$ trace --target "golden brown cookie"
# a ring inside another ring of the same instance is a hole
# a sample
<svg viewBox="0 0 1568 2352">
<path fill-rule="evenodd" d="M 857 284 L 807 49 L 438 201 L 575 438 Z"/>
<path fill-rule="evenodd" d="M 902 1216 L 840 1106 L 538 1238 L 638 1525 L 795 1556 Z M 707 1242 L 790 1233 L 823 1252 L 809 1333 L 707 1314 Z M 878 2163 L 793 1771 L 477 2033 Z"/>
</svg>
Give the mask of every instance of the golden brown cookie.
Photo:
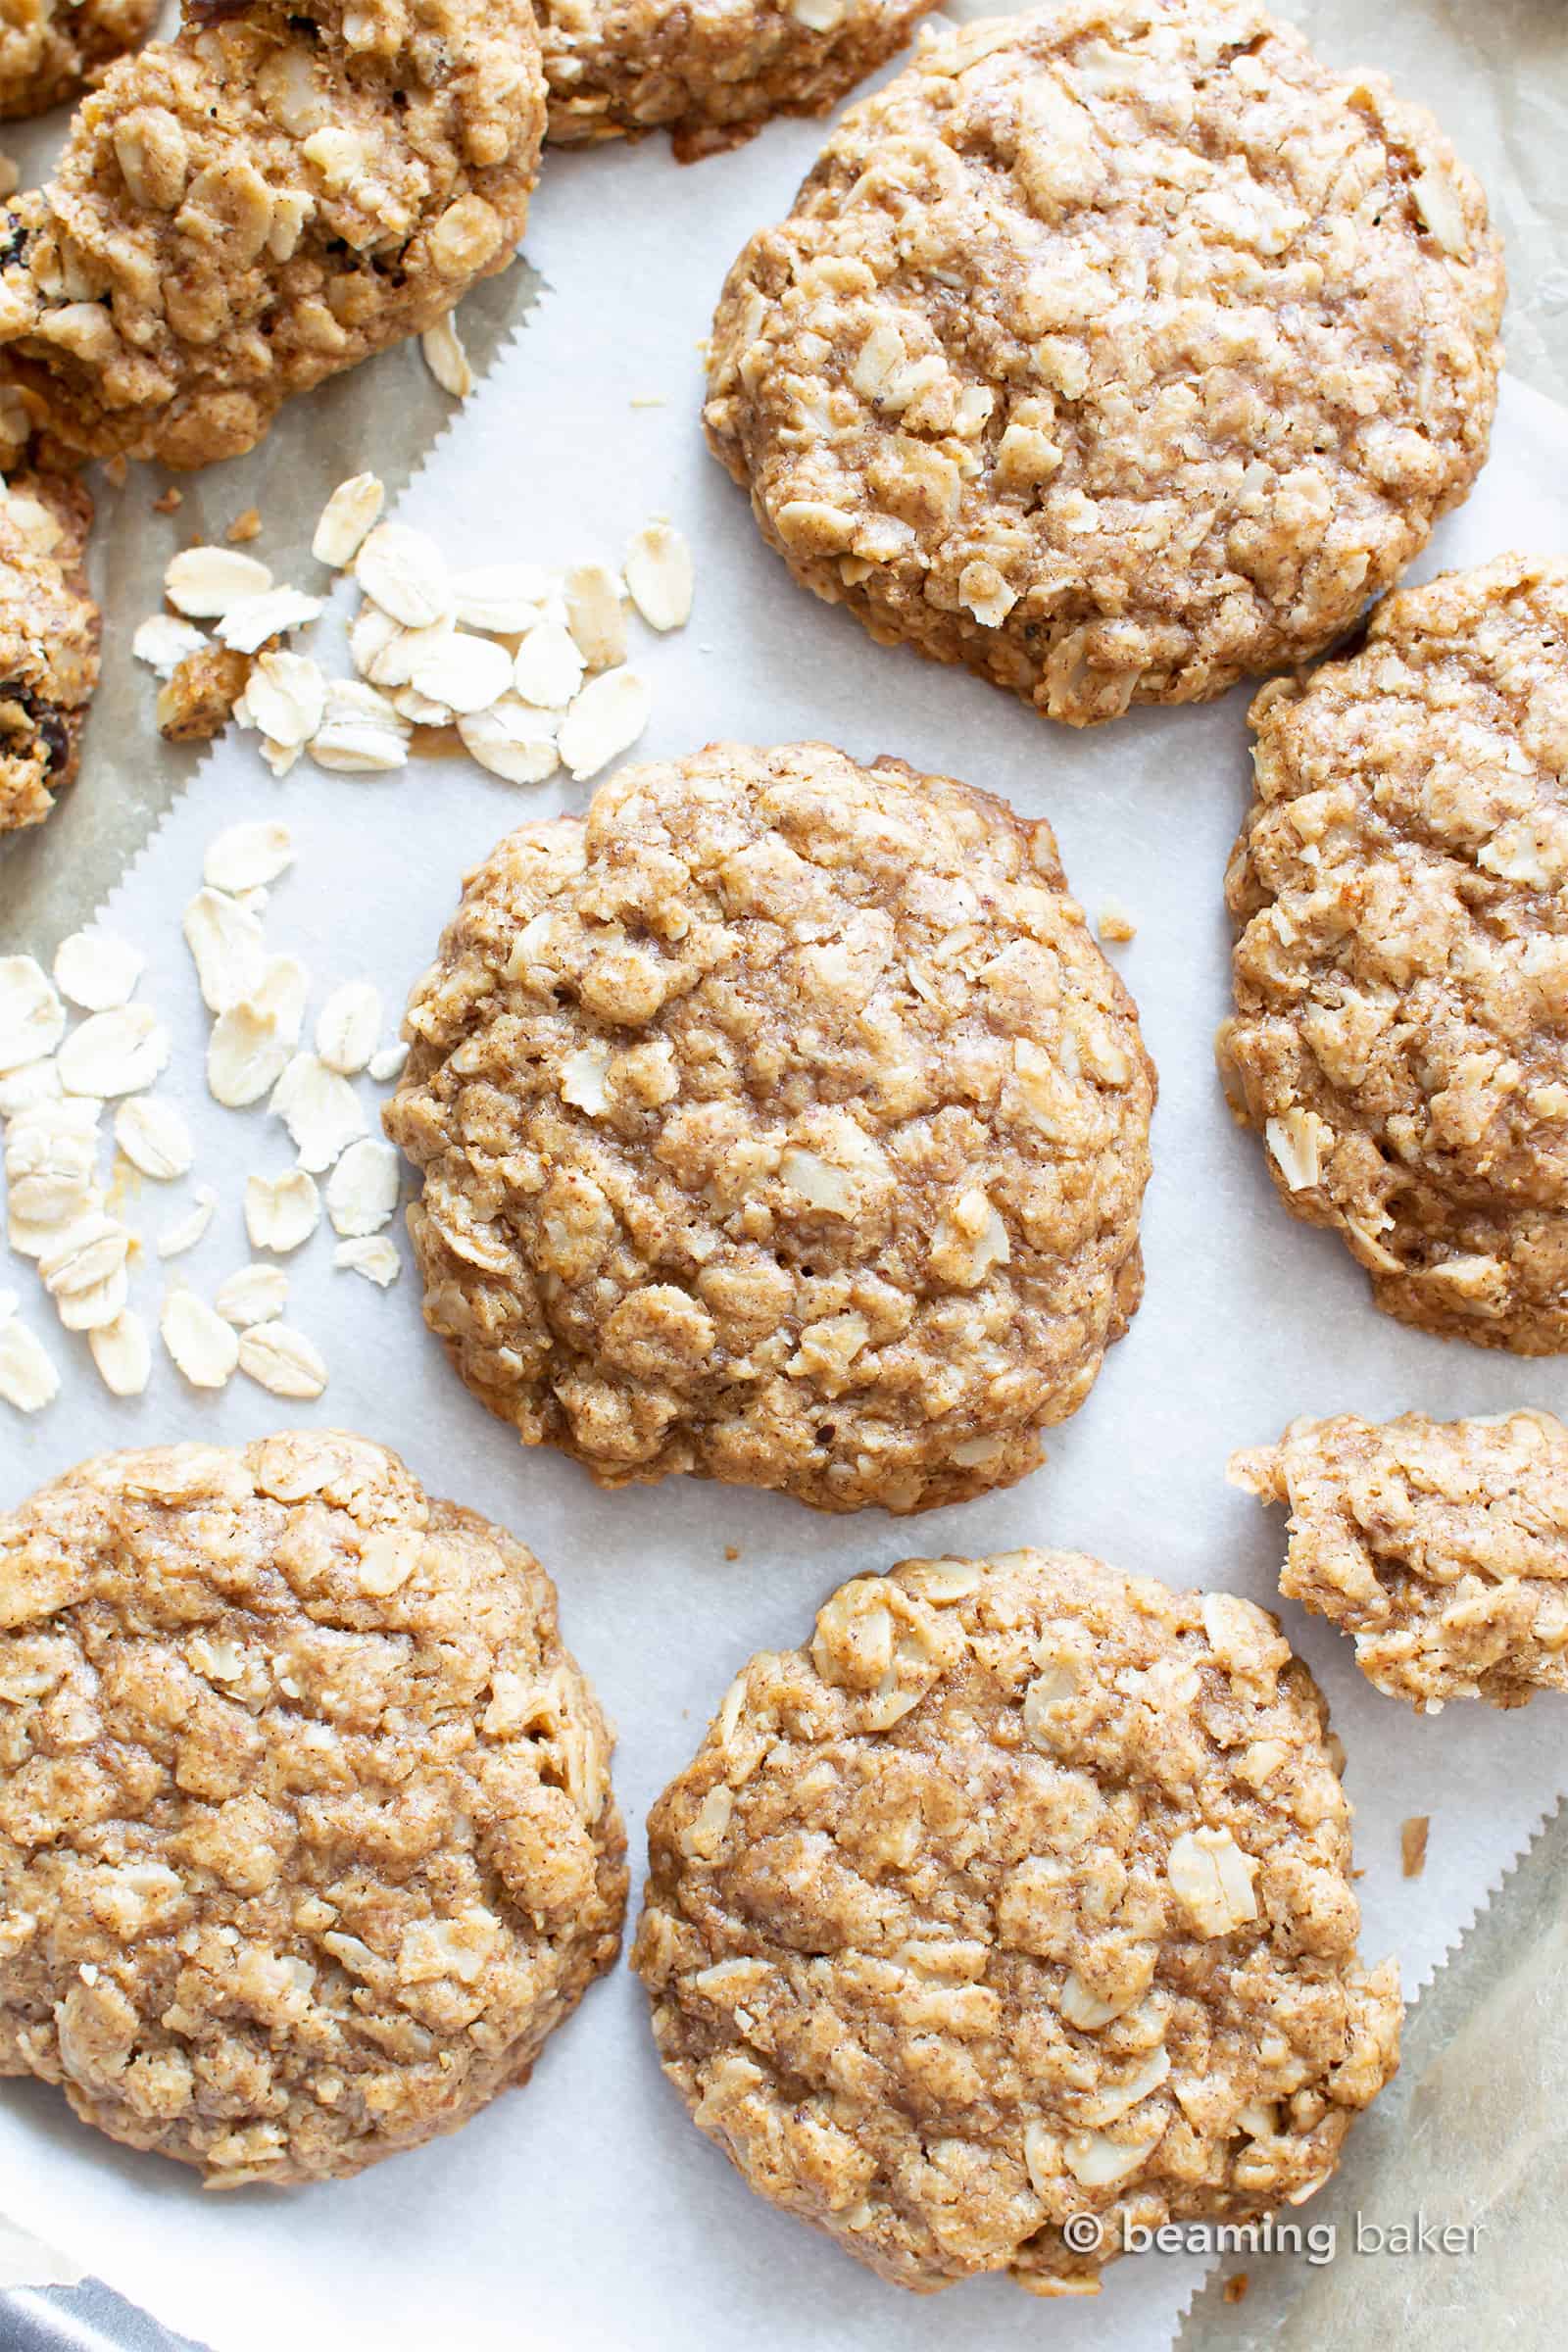
<svg viewBox="0 0 1568 2352">
<path fill-rule="evenodd" d="M 559 143 L 577 143 L 666 128 L 683 163 L 741 143 L 775 116 L 823 114 L 908 40 L 916 21 L 936 0 L 543 0 L 538 12 L 545 69 L 550 87 L 549 137 Z"/>
<path fill-rule="evenodd" d="M 1436 516 L 1464 497 L 1485 456 L 1495 394 L 1503 270 L 1481 192 L 1423 110 L 1399 102 L 1382 76 L 1333 73 L 1251 0 L 1067 0 L 924 40 L 913 65 L 840 122 L 783 224 L 755 236 L 732 269 L 713 324 L 706 419 L 711 449 L 749 493 L 760 529 L 803 585 L 855 612 L 871 634 L 975 669 L 1059 719 L 1083 725 L 1144 703 L 1193 702 L 1323 648 L 1422 548 Z"/>
<path fill-rule="evenodd" d="M 544 82 L 529 0 L 196 0 L 178 36 L 119 63 L 79 110 L 51 182 L 15 198 L 0 216 L 0 366 L 58 446 L 86 457 L 123 453 L 190 468 L 251 448 L 285 398 L 439 320 L 476 280 L 506 266 L 522 235 L 544 126 Z"/>
<path fill-rule="evenodd" d="M 41 822 L 78 772 L 82 727 L 99 673 L 100 618 L 82 565 L 93 510 L 90 495 L 76 479 L 24 471 L 0 486 L 0 834 Z"/>
<path fill-rule="evenodd" d="M 1174 1592 L 1074 1553 L 1019 1551 L 991 1560 L 915 1560 L 847 1585 L 820 1609 L 809 1647 L 755 1656 L 734 1682 L 701 1750 L 649 1815 L 650 1880 L 634 1950 L 665 2070 L 697 2121 L 761 2195 L 822 2228 L 885 2278 L 921 2292 L 993 2270 L 1043 2295 L 1091 2292 L 1132 2225 L 1244 2222 L 1310 2195 L 1334 2170 L 1348 2126 L 1395 2073 L 1401 2009 L 1395 1967 L 1360 1968 L 1348 1821 L 1320 1692 L 1268 1615 L 1234 1595 Z"/>
<path fill-rule="evenodd" d="M 882 759 L 863 768 L 827 745 L 718 745 L 677 762 L 626 768 L 595 794 L 585 821 L 563 817 L 511 835 L 475 872 L 404 1022 L 413 1051 L 384 1124 L 423 1175 L 409 1220 L 431 1324 L 470 1388 L 528 1442 L 560 1446 L 608 1486 L 683 1471 L 788 1492 L 820 1508 L 918 1510 L 1012 1483 L 1041 1459 L 1040 1430 L 1078 1409 L 1142 1295 L 1138 1232 L 1154 1081 L 1131 1002 L 1069 897 L 1052 834 L 985 793 Z"/>
<path fill-rule="evenodd" d="M 1440 1422 L 1412 1413 L 1379 1425 L 1352 1414 L 1293 1422 L 1277 1446 L 1240 1452 L 1229 1467 L 1233 1483 L 1291 1509 L 1289 1548 L 1279 1590 L 1353 1637 L 1357 1665 L 1377 1689 L 1434 1714 L 1451 1697 L 1480 1697 L 1502 1708 L 1525 1704 L 1539 1689 L 1568 1690 L 1568 1430 L 1544 1410 L 1522 1409 L 1494 1418 Z"/>
<path fill-rule="evenodd" d="M 158 0 L 6 0 L 0 15 L 0 120 L 27 119 L 79 94 L 94 73 L 143 40 L 157 13 Z"/>
<path fill-rule="evenodd" d="M 592 1693 L 558 1635 L 554 1586 L 527 1550 L 475 1514 L 428 1497 L 395 1454 L 345 1433 L 294 1432 L 232 1450 L 198 1444 L 100 1457 L 46 1486 L 0 1526 L 0 2072 L 59 2082 L 76 2113 L 117 2139 L 198 2166 L 214 2187 L 338 2178 L 455 2128 L 530 2070 L 545 2039 L 616 1954 L 626 1887 L 623 1834 L 609 1783 L 610 1737 Z"/>
<path fill-rule="evenodd" d="M 1301 679 L 1270 684 L 1253 701 L 1255 794 L 1227 874 L 1227 899 L 1239 930 L 1233 965 L 1237 1013 L 1219 1032 L 1220 1066 L 1238 1117 L 1263 1134 L 1271 1176 L 1295 1215 L 1339 1231 L 1369 1274 L 1378 1306 L 1426 1330 L 1535 1355 L 1568 1348 L 1568 564 L 1514 556 L 1389 597 L 1373 614 L 1363 649 Z"/>
</svg>

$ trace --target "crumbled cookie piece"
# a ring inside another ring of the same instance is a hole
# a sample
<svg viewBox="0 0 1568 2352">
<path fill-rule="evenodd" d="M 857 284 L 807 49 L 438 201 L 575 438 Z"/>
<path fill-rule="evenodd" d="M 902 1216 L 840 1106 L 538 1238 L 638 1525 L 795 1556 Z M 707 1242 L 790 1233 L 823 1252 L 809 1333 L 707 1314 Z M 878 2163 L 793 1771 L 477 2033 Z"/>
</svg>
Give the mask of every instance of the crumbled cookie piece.
<svg viewBox="0 0 1568 2352">
<path fill-rule="evenodd" d="M 1478 1696 L 1503 1708 L 1525 1704 L 1538 1689 L 1568 1690 L 1568 1430 L 1544 1411 L 1524 1409 L 1500 1417 L 1441 1422 L 1413 1413 L 1380 1425 L 1350 1414 L 1293 1423 L 1277 1446 L 1239 1453 L 1231 1463 L 1232 1482 L 1292 1510 L 1281 1592 L 1353 1636 L 1357 1665 L 1377 1689 L 1433 1713 L 1448 1698 Z"/>
<path fill-rule="evenodd" d="M 1131 2223 L 1244 2222 L 1307 2196 L 1333 2173 L 1348 2124 L 1395 2073 L 1401 2009 L 1395 1967 L 1360 1968 L 1348 1823 L 1319 1690 L 1266 1613 L 1229 1593 L 1176 1592 L 1073 1553 L 1019 1551 L 990 1560 L 914 1560 L 846 1585 L 820 1609 L 808 1647 L 755 1656 L 733 1684 L 700 1752 L 649 1815 L 650 1878 L 632 1961 L 648 1987 L 661 2058 L 694 2117 L 761 2195 L 819 2226 L 884 2277 L 920 2292 L 993 2270 L 1043 2295 L 1092 2291 Z M 1097 2251 L 1074 2251 L 1061 2228 L 1086 2213 L 1103 2224 Z"/>
<path fill-rule="evenodd" d="M 1426 1815 L 1406 1817 L 1400 1828 L 1401 1873 L 1405 1879 L 1416 1879 L 1424 1874 L 1430 1831 L 1430 1817 Z"/>
<path fill-rule="evenodd" d="M 74 478 L 23 472 L 0 486 L 0 834 L 41 822 L 78 771 L 82 725 L 98 678 L 101 621 L 82 566 L 93 509 L 88 492 Z"/>
<path fill-rule="evenodd" d="M 0 24 L 0 122 L 30 118 L 78 95 L 100 70 L 144 39 L 157 13 L 157 0 L 8 0 Z"/>
<path fill-rule="evenodd" d="M 1219 1032 L 1220 1066 L 1238 1117 L 1263 1135 L 1272 1178 L 1294 1215 L 1339 1231 L 1369 1275 L 1378 1306 L 1428 1331 L 1535 1355 L 1568 1349 L 1568 563 L 1511 556 L 1390 596 L 1373 613 L 1362 649 L 1302 678 L 1267 685 L 1253 701 L 1255 795 L 1227 873 L 1227 901 L 1240 931 L 1234 956 L 1235 1016 Z"/>
<path fill-rule="evenodd" d="M 1399 102 L 1381 75 L 1334 74 L 1251 0 L 1070 0 L 928 40 L 908 70 L 840 122 L 783 224 L 755 235 L 730 272 L 711 334 L 706 424 L 712 451 L 748 492 L 762 532 L 803 585 L 855 612 L 874 637 L 968 665 L 1057 718 L 1084 725 L 1142 704 L 1201 700 L 1331 643 L 1424 546 L 1435 517 L 1466 494 L 1485 456 L 1495 395 L 1503 270 L 1481 192 L 1423 110 Z"/>
<path fill-rule="evenodd" d="M 774 117 L 825 114 L 853 87 L 906 44 L 918 19 L 936 0 L 543 0 L 537 14 L 549 91 L 549 138 L 570 144 L 667 129 L 678 161 L 689 162 L 745 142 Z"/>
<path fill-rule="evenodd" d="M 284 398 L 440 319 L 474 281 L 506 266 L 522 235 L 544 123 L 544 82 L 528 0 L 201 0 L 179 34 L 115 66 L 79 110 L 52 181 L 12 201 L 0 219 L 0 338 L 8 378 L 33 401 L 57 443 L 85 457 L 124 453 L 189 468 L 247 450 L 264 434 Z"/>
<path fill-rule="evenodd" d="M 1132 1003 L 1067 893 L 1053 835 L 986 794 L 885 759 L 863 767 L 822 743 L 764 750 L 721 743 L 677 762 L 625 768 L 595 794 L 585 821 L 563 817 L 513 833 L 476 871 L 405 1017 L 411 1058 L 384 1124 L 423 1176 L 408 1220 L 426 1289 L 425 1315 L 472 1391 L 528 1442 L 561 1446 L 609 1486 L 683 1471 L 788 1492 L 820 1508 L 924 1509 L 1014 1482 L 1040 1461 L 1040 1430 L 1078 1409 L 1142 1295 L 1138 1227 L 1154 1082 Z"/>
<path fill-rule="evenodd" d="M 210 642 L 181 659 L 157 696 L 156 714 L 159 731 L 168 741 L 182 742 L 210 740 L 221 732 L 246 688 L 256 657 Z"/>
<path fill-rule="evenodd" d="M 60 2083 L 75 2113 L 116 2139 L 198 2166 L 214 2187 L 337 2178 L 459 2126 L 509 2084 L 524 2082 L 547 2035 L 615 1956 L 626 1888 L 623 1835 L 609 1784 L 610 1739 L 595 1700 L 558 1635 L 552 1583 L 525 1548 L 472 1513 L 428 1497 L 395 1454 L 344 1433 L 298 1431 L 233 1450 L 199 1444 L 99 1457 L 53 1482 L 0 1523 L 0 1686 L 6 1704 L 0 1800 L 0 2072 Z"/>
</svg>

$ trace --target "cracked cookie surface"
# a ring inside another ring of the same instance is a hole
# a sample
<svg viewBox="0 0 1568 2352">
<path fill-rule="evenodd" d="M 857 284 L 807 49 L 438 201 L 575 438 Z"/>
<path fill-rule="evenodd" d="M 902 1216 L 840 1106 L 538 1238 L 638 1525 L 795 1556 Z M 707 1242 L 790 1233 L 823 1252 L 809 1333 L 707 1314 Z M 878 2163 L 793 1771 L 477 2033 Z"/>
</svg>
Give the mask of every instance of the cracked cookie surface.
<svg viewBox="0 0 1568 2352">
<path fill-rule="evenodd" d="M 1239 1117 L 1263 1135 L 1271 1178 L 1295 1215 L 1338 1231 L 1369 1273 L 1377 1305 L 1430 1332 L 1535 1355 L 1568 1348 L 1568 564 L 1513 556 L 1388 597 L 1372 615 L 1363 649 L 1299 680 L 1269 684 L 1252 702 L 1254 797 L 1227 874 L 1227 900 L 1239 930 L 1232 966 L 1237 1013 L 1220 1030 L 1219 1062 Z"/>
<path fill-rule="evenodd" d="M 470 1388 L 528 1442 L 560 1446 L 610 1486 L 683 1471 L 786 1491 L 821 1508 L 920 1509 L 1014 1482 L 1041 1459 L 1040 1429 L 1078 1407 L 1142 1293 L 1138 1233 L 1154 1082 L 1132 1003 L 1067 894 L 1053 836 L 987 794 L 882 760 L 864 768 L 822 743 L 764 750 L 721 743 L 678 762 L 626 768 L 596 792 L 585 821 L 564 817 L 512 834 L 475 872 L 404 1021 L 413 1050 L 384 1125 L 423 1175 L 409 1220 L 431 1324 Z"/>
<path fill-rule="evenodd" d="M 615 1957 L 625 1895 L 624 1838 L 609 1780 L 610 1738 L 593 1695 L 558 1635 L 554 1587 L 529 1552 L 473 1513 L 428 1498 L 395 1454 L 343 1433 L 297 1432 L 233 1450 L 195 1445 L 99 1457 L 42 1489 L 0 1526 L 0 2072 L 59 2082 L 76 2113 L 117 2139 L 201 2167 L 214 2187 L 343 2177 L 456 2127 L 529 2072 L 547 2035 Z"/>
<path fill-rule="evenodd" d="M 82 725 L 98 678 L 101 620 L 82 566 L 93 509 L 90 495 L 76 479 L 23 471 L 0 487 L 0 834 L 41 822 L 78 771 Z"/>
<path fill-rule="evenodd" d="M 95 72 L 143 40 L 157 13 L 158 0 L 7 0 L 0 22 L 0 120 L 27 119 L 78 94 Z"/>
<path fill-rule="evenodd" d="M 1482 195 L 1424 110 L 1401 103 L 1381 76 L 1332 73 L 1250 0 L 1070 0 L 924 40 L 913 64 L 838 125 L 784 223 L 755 236 L 730 272 L 713 326 L 706 421 L 710 448 L 749 494 L 762 533 L 805 586 L 854 612 L 875 638 L 967 664 L 1056 718 L 1083 725 L 1139 704 L 1196 701 L 1326 646 L 1422 548 L 1435 517 L 1465 495 L 1484 458 L 1495 395 L 1503 271 Z"/>
<path fill-rule="evenodd" d="M 1478 1696 L 1502 1708 L 1525 1704 L 1538 1689 L 1568 1690 L 1568 1431 L 1547 1412 L 1525 1409 L 1494 1418 L 1442 1422 L 1412 1413 L 1379 1425 L 1350 1414 L 1292 1423 L 1276 1446 L 1246 1450 L 1231 1462 L 1232 1482 L 1291 1510 L 1289 1545 L 1279 1590 L 1352 1636 L 1358 1667 L 1379 1690 L 1432 1712 L 1450 1698 Z"/>
<path fill-rule="evenodd" d="M 538 12 L 545 70 L 550 86 L 549 137 L 569 144 L 667 128 L 682 162 L 732 146 L 754 134 L 773 116 L 823 113 L 906 42 L 918 19 L 936 0 L 747 0 L 739 7 L 716 0 L 543 0 Z"/>
<path fill-rule="evenodd" d="M 81 106 L 50 183 L 13 199 L 0 219 L 0 365 L 54 442 L 79 456 L 125 454 L 190 468 L 248 450 L 265 432 L 283 400 L 443 318 L 476 280 L 505 266 L 522 235 L 544 126 L 544 81 L 528 0 L 309 0 L 307 5 L 198 3 L 177 37 L 119 63 Z"/>
<path fill-rule="evenodd" d="M 988 1560 L 916 1560 L 844 1586 L 820 1610 L 808 1647 L 754 1657 L 732 1685 L 702 1749 L 649 1815 L 650 1878 L 632 1961 L 648 1987 L 662 2062 L 687 2106 L 755 2188 L 900 2284 L 924 2292 L 993 2270 L 1043 2295 L 1091 2291 L 1130 2224 L 1245 2220 L 1306 2195 L 1333 2172 L 1348 2126 L 1395 2072 L 1401 2008 L 1395 1966 L 1360 1968 L 1347 1807 L 1318 1689 L 1267 1614 L 1234 1595 L 1176 1592 L 1073 1553 L 1022 1551 Z M 1061 2225 L 1086 2213 L 1103 2226 L 1097 2252 L 1073 2252 Z"/>
</svg>

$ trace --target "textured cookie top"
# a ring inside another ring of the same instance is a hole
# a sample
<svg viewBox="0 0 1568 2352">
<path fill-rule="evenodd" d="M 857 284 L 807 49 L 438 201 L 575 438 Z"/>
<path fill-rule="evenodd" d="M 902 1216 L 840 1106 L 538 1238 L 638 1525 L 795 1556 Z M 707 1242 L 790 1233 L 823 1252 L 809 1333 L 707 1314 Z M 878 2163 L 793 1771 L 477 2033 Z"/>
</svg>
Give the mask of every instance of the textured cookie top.
<svg viewBox="0 0 1568 2352">
<path fill-rule="evenodd" d="M 1503 271 L 1481 193 L 1423 110 L 1400 103 L 1381 76 L 1333 74 L 1250 0 L 1068 0 L 923 42 L 915 63 L 839 124 L 785 222 L 755 237 L 731 271 L 713 327 L 707 424 L 713 450 L 750 492 L 762 529 L 808 587 L 857 611 L 874 634 L 972 666 L 1073 724 L 1111 716 L 1133 703 L 1198 700 L 1328 644 L 1422 547 L 1434 516 L 1465 494 L 1484 456 L 1494 400 Z"/>
<path fill-rule="evenodd" d="M 1393 1966 L 1361 1972 L 1347 1812 L 1318 1690 L 1264 1612 L 1229 1594 L 1177 1593 L 1072 1553 L 1023 1551 L 991 1560 L 915 1560 L 847 1585 L 820 1610 L 809 1648 L 755 1657 L 734 1683 L 701 1751 L 650 1814 L 651 1881 L 635 1948 L 665 2071 L 752 2185 L 900 2283 L 925 2291 L 980 2271 L 1005 2270 L 1037 2292 L 1089 2291 L 1131 2222 L 1245 2218 L 1306 2195 L 1332 2172 L 1348 2122 L 1395 2071 L 1400 2007 Z M 1104 2223 L 1098 2252 L 1073 2253 L 1061 2225 L 1087 2212 Z"/>
<path fill-rule="evenodd" d="M 0 120 L 26 119 L 78 94 L 88 75 L 143 38 L 157 12 L 157 0 L 69 0 L 61 7 L 52 0 L 8 0 L 0 24 Z"/>
<path fill-rule="evenodd" d="M 682 162 L 730 146 L 754 134 L 772 115 L 823 113 L 906 40 L 914 23 L 933 0 L 540 0 L 539 30 L 550 92 L 549 137 L 570 143 L 667 127 Z"/>
<path fill-rule="evenodd" d="M 77 481 L 55 475 L 23 472 L 0 485 L 0 833 L 41 822 L 77 771 L 80 727 L 99 674 L 100 616 L 82 567 L 93 509 L 90 495 Z"/>
<path fill-rule="evenodd" d="M 1412 1413 L 1379 1426 L 1351 1414 L 1292 1423 L 1277 1446 L 1240 1453 L 1231 1462 L 1232 1482 L 1292 1510 L 1281 1592 L 1352 1634 L 1357 1664 L 1378 1689 L 1433 1713 L 1451 1697 L 1479 1696 L 1501 1708 L 1524 1704 L 1538 1689 L 1568 1690 L 1568 1430 L 1544 1411 L 1521 1410 L 1500 1417 L 1443 1423 Z"/>
<path fill-rule="evenodd" d="M 607 1484 L 686 1471 L 788 1491 L 820 1507 L 924 1508 L 1013 1481 L 1040 1459 L 1038 1429 L 1077 1408 L 1140 1295 L 1137 1233 L 1154 1082 L 1131 1003 L 1068 897 L 1052 834 L 981 792 L 882 760 L 863 769 L 827 745 L 717 746 L 679 762 L 627 768 L 595 794 L 585 823 L 564 817 L 513 834 L 474 874 L 404 1024 L 413 1049 L 386 1129 L 424 1172 L 410 1225 L 426 1285 L 426 1314 L 470 1386 L 528 1441 L 563 1446 Z"/>
<path fill-rule="evenodd" d="M 544 82 L 529 0 L 199 0 L 179 36 L 119 63 L 78 111 L 52 181 L 12 201 L 0 219 L 0 363 L 61 444 L 85 456 L 121 452 L 190 467 L 250 448 L 284 398 L 442 317 L 474 280 L 505 265 L 522 234 L 544 125 Z"/>
<path fill-rule="evenodd" d="M 1237 1016 L 1220 1032 L 1221 1064 L 1240 1114 L 1264 1133 L 1273 1177 L 1296 1214 L 1339 1229 L 1372 1276 L 1377 1304 L 1421 1328 L 1535 1354 L 1568 1348 L 1568 564 L 1510 556 L 1388 598 L 1373 616 L 1363 650 L 1301 680 L 1268 685 L 1253 702 L 1255 794 L 1226 879 L 1228 903 L 1241 929 L 1233 959 Z"/>
<path fill-rule="evenodd" d="M 357 1437 L 299 1432 L 232 1451 L 197 1445 L 97 1458 L 43 1489 L 0 1525 L 0 2072 L 61 2082 L 78 2114 L 119 2139 L 201 2166 L 213 2186 L 343 2175 L 456 2126 L 529 2068 L 546 2034 L 614 1955 L 625 1890 L 624 1840 L 609 1787 L 609 1737 L 594 1699 L 558 1636 L 553 1586 L 528 1551 L 473 1514 L 428 1498 L 395 1455 Z"/>
</svg>

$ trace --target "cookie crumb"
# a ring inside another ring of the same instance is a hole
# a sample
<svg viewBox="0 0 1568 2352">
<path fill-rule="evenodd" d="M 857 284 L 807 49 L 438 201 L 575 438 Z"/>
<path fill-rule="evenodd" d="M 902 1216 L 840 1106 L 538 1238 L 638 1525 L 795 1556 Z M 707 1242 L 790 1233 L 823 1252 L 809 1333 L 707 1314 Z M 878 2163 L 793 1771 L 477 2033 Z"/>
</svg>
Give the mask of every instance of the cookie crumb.
<svg viewBox="0 0 1568 2352">
<path fill-rule="evenodd" d="M 1099 938 L 1107 943 L 1126 944 L 1137 937 L 1137 926 L 1117 901 L 1107 900 L 1102 906 L 1098 919 Z"/>
<path fill-rule="evenodd" d="M 178 511 L 183 503 L 183 494 L 177 486 L 171 485 L 158 497 L 152 503 L 152 512 L 161 514 L 171 514 Z"/>
<path fill-rule="evenodd" d="M 1402 1876 L 1407 1880 L 1418 1879 L 1424 1874 L 1431 1818 L 1425 1815 L 1407 1817 L 1401 1825 L 1400 1839 Z"/>
<path fill-rule="evenodd" d="M 1248 2273 L 1240 2272 L 1226 2279 L 1223 2288 L 1223 2299 L 1227 2304 L 1237 2305 L 1244 2301 L 1249 2290 L 1250 2278 Z"/>
<path fill-rule="evenodd" d="M 741 1554 L 739 1546 L 727 1544 L 724 1548 L 724 1557 L 727 1562 L 734 1562 L 740 1560 Z"/>
<path fill-rule="evenodd" d="M 225 538 L 229 544 L 240 545 L 252 541 L 261 535 L 263 524 L 259 510 L 253 506 L 247 509 L 234 518 L 225 531 Z"/>
</svg>

